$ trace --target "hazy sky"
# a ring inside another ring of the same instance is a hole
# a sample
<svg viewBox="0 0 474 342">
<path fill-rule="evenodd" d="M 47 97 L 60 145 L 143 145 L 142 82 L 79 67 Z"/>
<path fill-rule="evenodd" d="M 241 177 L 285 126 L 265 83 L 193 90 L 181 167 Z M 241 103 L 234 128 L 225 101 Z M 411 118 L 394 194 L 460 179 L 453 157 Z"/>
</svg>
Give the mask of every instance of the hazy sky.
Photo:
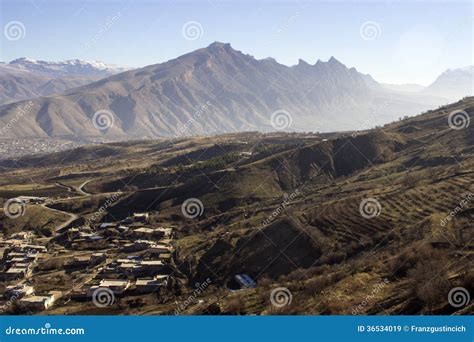
<svg viewBox="0 0 474 342">
<path fill-rule="evenodd" d="M 12 0 L 1 0 L 0 16 L 2 30 L 0 60 L 7 61 L 21 57 L 44 60 L 87 59 L 135 67 L 163 62 L 216 41 L 230 42 L 234 48 L 259 58 L 271 56 L 281 63 L 288 65 L 296 64 L 300 57 L 313 65 L 318 59 L 326 60 L 332 55 L 348 66 L 352 66 L 382 82 L 430 84 L 445 69 L 473 65 L 474 10 L 472 1 L 318 1 L 308 2 L 286 1 L 186 1 L 158 0 L 154 1 Z M 183 34 L 183 25 L 190 22 L 188 30 Z"/>
</svg>

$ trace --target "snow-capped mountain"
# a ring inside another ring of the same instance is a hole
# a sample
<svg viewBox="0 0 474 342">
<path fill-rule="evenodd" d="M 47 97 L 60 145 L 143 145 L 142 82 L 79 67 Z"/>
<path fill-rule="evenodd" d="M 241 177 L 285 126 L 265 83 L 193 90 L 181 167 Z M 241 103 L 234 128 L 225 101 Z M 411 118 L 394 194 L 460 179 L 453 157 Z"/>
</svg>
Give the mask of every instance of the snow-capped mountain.
<svg viewBox="0 0 474 342">
<path fill-rule="evenodd" d="M 99 61 L 86 61 L 77 59 L 58 62 L 50 62 L 25 58 L 20 58 L 10 62 L 8 65 L 23 70 L 38 72 L 54 76 L 76 75 L 93 76 L 108 76 L 125 71 L 130 69 L 111 64 L 109 64 Z"/>
<path fill-rule="evenodd" d="M 53 62 L 39 61 L 26 58 L 20 58 L 8 63 L 0 63 L 0 105 L 47 95 L 57 94 L 69 89 L 87 84 L 118 73 L 128 70 L 127 68 L 95 61 L 83 61 L 78 59 L 60 62 Z"/>
</svg>

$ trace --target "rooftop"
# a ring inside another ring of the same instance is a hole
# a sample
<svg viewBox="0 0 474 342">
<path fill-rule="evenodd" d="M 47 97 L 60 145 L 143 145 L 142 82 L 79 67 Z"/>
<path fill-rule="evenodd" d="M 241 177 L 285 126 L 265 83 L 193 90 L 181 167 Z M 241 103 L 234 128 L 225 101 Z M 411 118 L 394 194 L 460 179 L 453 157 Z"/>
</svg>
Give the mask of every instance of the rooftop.
<svg viewBox="0 0 474 342">
<path fill-rule="evenodd" d="M 105 280 L 101 280 L 99 286 L 107 287 L 114 286 L 126 286 L 130 284 L 129 280 L 107 280 L 103 279 Z"/>
</svg>

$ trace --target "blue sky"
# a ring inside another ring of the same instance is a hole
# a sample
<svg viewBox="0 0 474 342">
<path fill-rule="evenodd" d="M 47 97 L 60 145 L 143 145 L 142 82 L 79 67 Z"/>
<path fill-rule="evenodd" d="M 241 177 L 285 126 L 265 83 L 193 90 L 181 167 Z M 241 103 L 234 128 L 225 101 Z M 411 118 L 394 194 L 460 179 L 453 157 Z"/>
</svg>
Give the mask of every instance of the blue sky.
<svg viewBox="0 0 474 342">
<path fill-rule="evenodd" d="M 352 66 L 382 82 L 430 84 L 445 69 L 473 65 L 473 6 L 471 1 L 320 1 L 307 2 L 287 1 L 224 1 L 220 0 L 198 1 L 160 0 L 150 1 L 19 0 L 1 0 L 0 18 L 2 30 L 0 60 L 7 61 L 21 57 L 44 60 L 87 59 L 135 67 L 159 63 L 208 45 L 214 41 L 230 42 L 234 48 L 259 58 L 271 56 L 281 63 L 288 65 L 296 64 L 300 57 L 313 65 L 318 59 L 327 60 L 332 55 L 348 66 Z M 19 21 L 24 27 L 24 36 L 17 40 L 5 39 L 5 26 L 12 21 Z M 182 30 L 184 24 L 191 21 L 200 23 L 198 39 L 190 40 L 184 37 Z"/>
</svg>

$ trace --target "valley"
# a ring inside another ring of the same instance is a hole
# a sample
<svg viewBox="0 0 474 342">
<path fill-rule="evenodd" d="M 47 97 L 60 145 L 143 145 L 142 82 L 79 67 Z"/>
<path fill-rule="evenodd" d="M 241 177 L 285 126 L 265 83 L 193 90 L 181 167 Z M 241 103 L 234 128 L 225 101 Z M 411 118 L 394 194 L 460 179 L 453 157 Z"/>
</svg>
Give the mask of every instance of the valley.
<svg viewBox="0 0 474 342">
<path fill-rule="evenodd" d="M 48 314 L 117 314 L 184 315 L 207 314 L 271 315 L 276 314 L 336 315 L 474 314 L 474 304 L 452 306 L 449 293 L 452 288 L 462 287 L 473 293 L 474 231 L 474 127 L 468 120 L 474 117 L 474 98 L 468 96 L 461 101 L 372 129 L 331 133 L 244 132 L 207 136 L 157 138 L 150 140 L 121 141 L 81 146 L 69 150 L 41 155 L 28 155 L 1 159 L 0 197 L 5 205 L 0 217 L 3 292 L 16 286 L 25 299 L 30 288 L 39 296 L 54 296 L 51 305 L 40 310 L 28 303 L 2 303 L 5 313 Z M 10 253 L 20 253 L 30 261 L 23 275 L 13 280 L 7 274 L 13 262 Z M 13 212 L 7 202 L 19 198 Z M 98 289 L 105 300 L 97 305 Z M 465 119 L 460 126 L 454 115 Z"/>
</svg>

